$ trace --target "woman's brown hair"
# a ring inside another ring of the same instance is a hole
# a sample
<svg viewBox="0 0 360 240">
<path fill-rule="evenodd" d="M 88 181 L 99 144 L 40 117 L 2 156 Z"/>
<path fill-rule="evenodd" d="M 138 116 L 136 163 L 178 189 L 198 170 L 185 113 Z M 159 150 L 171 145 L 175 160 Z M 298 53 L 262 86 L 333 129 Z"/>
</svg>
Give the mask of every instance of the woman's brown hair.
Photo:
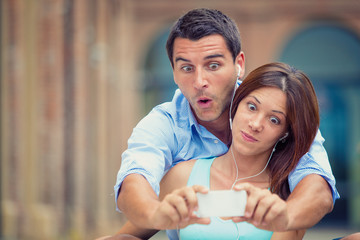
<svg viewBox="0 0 360 240">
<path fill-rule="evenodd" d="M 278 194 L 281 198 L 285 199 L 289 196 L 290 192 L 288 181 L 288 177 L 291 172 L 296 166 L 302 156 L 307 153 L 316 135 L 319 124 L 319 110 L 318 103 L 314 88 L 308 77 L 302 72 L 284 63 L 275 62 L 267 64 L 260 67 L 251 72 L 244 80 L 238 88 L 235 94 L 234 99 L 233 106 L 231 110 L 231 118 L 233 119 L 240 101 L 254 90 L 265 87 L 275 87 L 280 89 L 286 94 L 287 98 L 286 108 L 287 114 L 286 118 L 288 135 L 285 142 L 280 141 L 277 146 L 268 166 L 270 177 L 270 186 L 272 191 Z"/>
</svg>

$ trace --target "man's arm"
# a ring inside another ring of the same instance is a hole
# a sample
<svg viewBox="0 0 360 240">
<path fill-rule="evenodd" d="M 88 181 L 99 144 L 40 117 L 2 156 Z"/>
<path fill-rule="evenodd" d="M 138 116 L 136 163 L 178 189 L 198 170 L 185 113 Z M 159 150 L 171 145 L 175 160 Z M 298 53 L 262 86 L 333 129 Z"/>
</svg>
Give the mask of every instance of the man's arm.
<svg viewBox="0 0 360 240">
<path fill-rule="evenodd" d="M 138 174 L 129 174 L 124 180 L 122 184 L 117 202 L 118 208 L 124 213 L 128 220 L 132 222 L 135 226 L 143 228 L 151 228 L 154 226 L 149 226 L 149 218 L 158 207 L 159 203 L 158 197 L 152 188 L 149 183 L 142 175 Z"/>
<path fill-rule="evenodd" d="M 173 160 L 172 151 L 176 151 L 176 145 L 174 140 L 176 136 L 175 132 L 170 130 L 173 128 L 172 122 L 166 114 L 159 110 L 154 110 L 140 121 L 134 129 L 128 141 L 128 147 L 122 155 L 121 166 L 117 176 L 117 180 L 114 187 L 116 204 L 117 208 L 122 211 L 129 220 L 136 223 L 143 220 L 147 216 L 149 211 L 155 208 L 152 204 L 158 204 L 159 184 L 165 170 L 171 166 Z"/>
<path fill-rule="evenodd" d="M 95 239 L 98 240 L 134 240 L 149 239 L 155 234 L 159 231 L 158 230 L 144 229 L 139 228 L 133 225 L 131 222 L 127 221 L 115 235 L 109 236 L 105 236 Z"/>
<path fill-rule="evenodd" d="M 299 229 L 312 227 L 328 213 L 332 211 L 335 200 L 340 197 L 335 186 L 336 182 L 332 172 L 327 153 L 323 145 L 324 139 L 319 130 L 310 148 L 309 152 L 302 157 L 293 172 L 289 176 L 289 185 L 291 193 L 287 201 L 289 217 L 289 229 Z"/>
<path fill-rule="evenodd" d="M 146 229 L 142 229 L 135 226 L 130 222 L 129 221 L 125 223 L 119 231 L 114 237 L 116 237 L 130 235 L 134 237 L 136 237 L 140 239 L 148 239 L 158 232 L 158 230 Z M 115 240 L 117 238 L 113 239 Z"/>
<path fill-rule="evenodd" d="M 301 229 L 306 229 L 311 227 L 318 223 L 326 214 L 332 211 L 333 205 L 332 192 L 326 180 L 322 177 L 316 174 L 310 174 L 305 177 L 298 183 L 293 191 L 287 200 L 287 204 L 289 220 L 288 230 Z"/>
</svg>

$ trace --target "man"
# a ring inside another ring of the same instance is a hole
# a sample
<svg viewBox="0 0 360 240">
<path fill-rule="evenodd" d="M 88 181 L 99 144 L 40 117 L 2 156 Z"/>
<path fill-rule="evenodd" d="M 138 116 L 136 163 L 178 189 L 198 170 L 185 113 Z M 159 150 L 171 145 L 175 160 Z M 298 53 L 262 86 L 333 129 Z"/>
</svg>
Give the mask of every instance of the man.
<svg viewBox="0 0 360 240">
<path fill-rule="evenodd" d="M 159 205 L 159 182 L 168 169 L 181 161 L 225 154 L 231 142 L 231 134 L 229 124 L 229 108 L 235 86 L 240 83 L 239 79 L 244 76 L 245 58 L 244 54 L 241 50 L 240 35 L 235 23 L 228 17 L 217 10 L 201 9 L 195 9 L 187 13 L 178 20 L 173 27 L 169 36 L 166 47 L 173 71 L 174 80 L 180 90 L 177 90 L 172 101 L 155 107 L 134 129 L 128 143 L 128 149 L 122 154 L 122 163 L 117 178 L 117 182 L 114 188 L 118 207 L 135 226 L 150 229 L 164 229 L 162 223 L 154 220 L 159 218 L 153 214 Z M 309 228 L 318 222 L 324 215 L 332 210 L 334 202 L 339 196 L 335 187 L 335 180 L 332 174 L 326 152 L 322 145 L 323 139 L 319 131 L 311 147 L 310 152 L 301 159 L 297 167 L 289 177 L 289 185 L 292 192 L 287 201 L 287 220 L 282 219 L 276 229 L 283 231 Z M 133 233 L 127 224 L 120 232 L 125 233 Z M 274 212 L 272 221 L 276 222 L 278 217 Z M 259 225 L 258 227 L 266 229 L 268 227 Z"/>
</svg>

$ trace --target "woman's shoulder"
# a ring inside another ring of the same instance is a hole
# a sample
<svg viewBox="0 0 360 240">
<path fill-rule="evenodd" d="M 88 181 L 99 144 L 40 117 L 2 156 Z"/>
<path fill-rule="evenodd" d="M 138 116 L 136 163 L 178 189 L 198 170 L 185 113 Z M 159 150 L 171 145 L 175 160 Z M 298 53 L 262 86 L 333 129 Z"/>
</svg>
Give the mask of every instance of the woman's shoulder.
<svg viewBox="0 0 360 240">
<path fill-rule="evenodd" d="M 184 170 L 188 170 L 190 167 L 190 171 L 191 170 L 197 160 L 198 159 L 190 159 L 192 160 L 182 161 L 180 162 L 175 165 L 171 170 L 176 169 L 180 169 L 175 171 Z"/>
<path fill-rule="evenodd" d="M 160 186 L 160 192 L 161 198 L 168 193 L 172 192 L 175 188 L 176 189 L 186 186 L 187 184 L 188 179 L 192 170 L 193 165 L 195 164 L 196 160 L 186 160 L 188 161 L 183 161 L 179 163 L 170 169 L 164 176 L 161 181 Z"/>
<path fill-rule="evenodd" d="M 213 161 L 216 157 L 209 157 L 207 158 L 194 159 L 190 160 L 184 161 L 177 163 L 172 169 L 168 170 L 175 173 L 174 174 L 180 173 L 181 174 L 188 173 L 187 179 L 188 178 L 196 162 L 200 167 L 212 166 L 211 165 Z"/>
<path fill-rule="evenodd" d="M 191 173 L 196 162 L 198 165 L 197 169 L 200 168 L 206 168 L 210 166 L 212 162 L 215 157 L 210 157 L 212 158 L 207 158 L 195 159 L 184 161 L 178 163 L 169 170 L 165 175 L 162 180 L 162 182 L 166 182 L 166 185 L 172 184 L 170 185 L 177 187 L 181 187 L 186 186 Z"/>
<path fill-rule="evenodd" d="M 196 161 L 196 159 L 192 159 L 192 160 L 183 161 L 178 163 L 168 171 L 168 172 L 164 177 L 170 178 L 174 178 L 180 180 L 187 180 L 189 176 Z"/>
</svg>

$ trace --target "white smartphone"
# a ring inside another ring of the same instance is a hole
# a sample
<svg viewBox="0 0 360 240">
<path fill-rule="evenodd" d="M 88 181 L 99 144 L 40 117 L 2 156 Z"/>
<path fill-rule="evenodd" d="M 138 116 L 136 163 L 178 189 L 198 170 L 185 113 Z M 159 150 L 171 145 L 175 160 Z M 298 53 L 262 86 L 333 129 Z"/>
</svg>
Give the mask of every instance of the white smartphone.
<svg viewBox="0 0 360 240">
<path fill-rule="evenodd" d="M 245 190 L 238 191 L 230 190 L 215 190 L 213 191 L 209 191 L 207 194 L 197 193 L 198 203 L 198 211 L 195 213 L 200 217 L 211 217 L 215 216 L 220 217 L 225 217 L 244 216 L 245 209 L 247 198 L 247 194 Z"/>
</svg>

